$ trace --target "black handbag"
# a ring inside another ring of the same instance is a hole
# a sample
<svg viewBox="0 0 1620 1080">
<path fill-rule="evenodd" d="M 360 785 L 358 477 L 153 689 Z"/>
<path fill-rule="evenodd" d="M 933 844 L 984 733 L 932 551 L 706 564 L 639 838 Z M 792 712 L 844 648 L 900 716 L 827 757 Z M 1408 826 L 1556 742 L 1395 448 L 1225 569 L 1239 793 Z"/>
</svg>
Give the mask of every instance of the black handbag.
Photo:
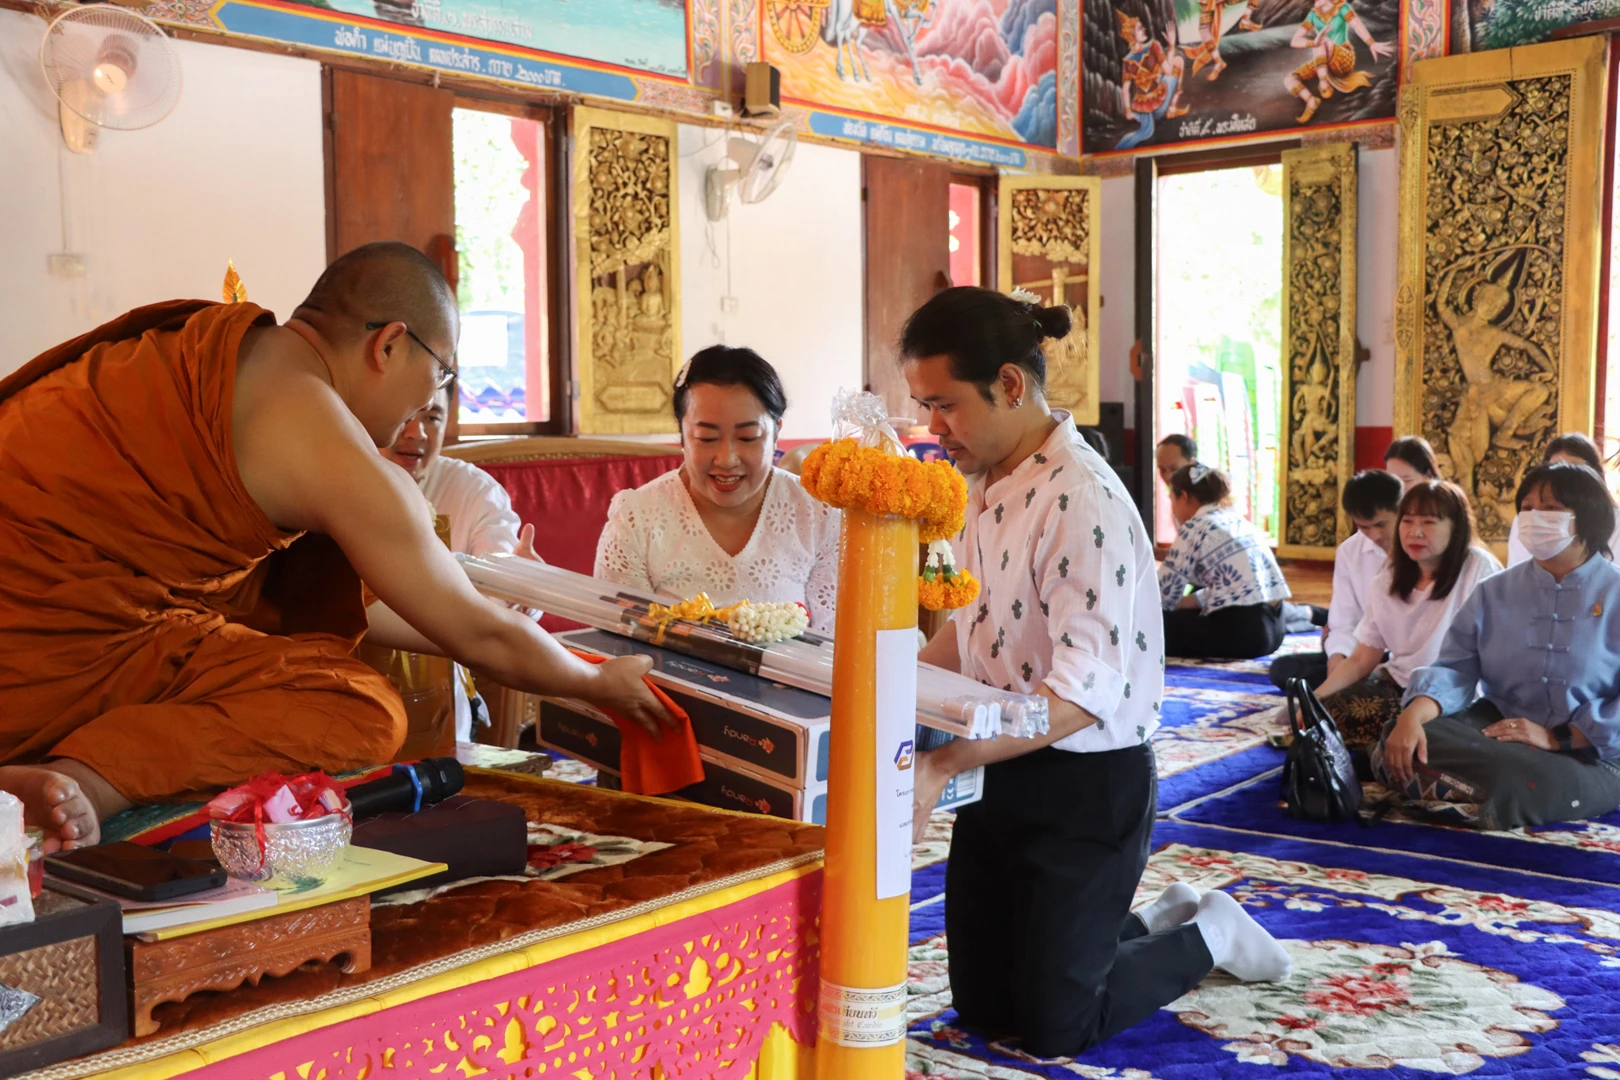
<svg viewBox="0 0 1620 1080">
<path fill-rule="evenodd" d="M 1292 738 L 1282 770 L 1281 796 L 1293 818 L 1312 821 L 1334 822 L 1353 819 L 1363 825 L 1367 824 L 1360 813 L 1363 791 L 1346 745 L 1331 716 L 1303 679 L 1289 679 L 1286 689 L 1289 722 Z"/>
</svg>

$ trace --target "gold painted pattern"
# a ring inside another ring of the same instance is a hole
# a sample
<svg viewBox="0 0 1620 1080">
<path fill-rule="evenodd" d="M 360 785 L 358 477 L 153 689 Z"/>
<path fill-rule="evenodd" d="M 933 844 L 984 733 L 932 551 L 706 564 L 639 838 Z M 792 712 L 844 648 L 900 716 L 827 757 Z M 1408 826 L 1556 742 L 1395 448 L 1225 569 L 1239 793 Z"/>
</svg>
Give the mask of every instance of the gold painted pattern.
<svg viewBox="0 0 1620 1080">
<path fill-rule="evenodd" d="M 1282 426 L 1282 516 L 1280 553 L 1290 557 L 1331 559 L 1335 545 L 1349 535 L 1349 520 L 1340 507 L 1342 487 L 1354 468 L 1356 337 L 1357 198 L 1356 147 L 1345 143 L 1283 153 L 1285 217 L 1283 319 L 1285 364 Z"/>
</svg>

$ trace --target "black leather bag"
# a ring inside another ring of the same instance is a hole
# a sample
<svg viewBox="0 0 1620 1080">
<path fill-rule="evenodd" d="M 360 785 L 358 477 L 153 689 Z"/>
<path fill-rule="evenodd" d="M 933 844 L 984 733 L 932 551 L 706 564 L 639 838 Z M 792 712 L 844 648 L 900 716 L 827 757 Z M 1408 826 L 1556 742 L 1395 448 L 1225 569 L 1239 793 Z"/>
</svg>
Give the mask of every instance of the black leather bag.
<svg viewBox="0 0 1620 1080">
<path fill-rule="evenodd" d="M 1360 814 L 1363 792 L 1348 750 L 1331 716 L 1303 679 L 1290 679 L 1286 688 L 1288 714 L 1292 738 L 1282 772 L 1281 794 L 1291 816 L 1297 819 L 1327 822 L 1354 820 L 1363 825 L 1368 824 Z"/>
</svg>

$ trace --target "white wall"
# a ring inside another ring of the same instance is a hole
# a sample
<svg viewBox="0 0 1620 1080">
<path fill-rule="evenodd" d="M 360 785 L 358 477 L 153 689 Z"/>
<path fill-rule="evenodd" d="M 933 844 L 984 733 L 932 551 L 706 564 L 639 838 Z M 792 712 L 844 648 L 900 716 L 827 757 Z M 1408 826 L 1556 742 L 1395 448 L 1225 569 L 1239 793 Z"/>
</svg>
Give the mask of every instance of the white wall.
<svg viewBox="0 0 1620 1080">
<path fill-rule="evenodd" d="M 687 355 L 715 343 L 754 348 L 781 373 L 790 403 L 781 434 L 788 438 L 824 437 L 830 434 L 829 408 L 834 394 L 842 387 L 859 388 L 863 378 L 863 237 L 860 154 L 854 151 L 801 143 L 783 181 L 766 201 L 746 206 L 734 201 L 727 220 L 710 227 L 704 209 L 705 171 L 724 157 L 723 131 L 682 125 L 679 138 L 682 319 L 682 351 Z M 735 299 L 734 310 L 726 311 L 725 297 Z"/>
<path fill-rule="evenodd" d="M 186 297 L 216 299 L 228 260 L 233 258 L 253 300 L 285 318 L 325 266 L 325 200 L 319 65 L 313 61 L 183 41 L 170 42 L 179 54 L 185 87 L 175 112 L 153 128 L 134 132 L 105 132 L 93 155 L 76 155 L 63 148 L 51 95 L 40 72 L 37 52 L 45 22 L 10 10 L 0 12 L 0 374 L 11 371 L 43 350 L 141 304 Z M 84 255 L 87 274 L 77 281 L 51 277 L 46 256 L 63 250 Z"/>
</svg>

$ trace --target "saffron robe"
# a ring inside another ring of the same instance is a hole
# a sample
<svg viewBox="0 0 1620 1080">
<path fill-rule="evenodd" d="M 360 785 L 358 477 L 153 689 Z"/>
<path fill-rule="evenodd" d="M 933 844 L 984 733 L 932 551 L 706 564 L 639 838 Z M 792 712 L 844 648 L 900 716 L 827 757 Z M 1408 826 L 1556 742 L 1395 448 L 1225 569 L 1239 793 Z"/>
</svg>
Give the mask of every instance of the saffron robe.
<svg viewBox="0 0 1620 1080">
<path fill-rule="evenodd" d="M 366 628 L 364 587 L 337 545 L 327 537 L 278 529 L 247 493 L 236 466 L 231 430 L 238 347 L 250 327 L 275 325 L 273 315 L 249 303 L 222 305 L 193 301 L 143 307 L 43 354 L 0 382 L 0 761 L 11 765 L 68 756 L 92 767 L 127 798 L 142 803 L 235 784 L 264 771 L 341 770 L 389 761 L 405 735 L 404 706 L 385 678 L 350 655 Z"/>
</svg>

